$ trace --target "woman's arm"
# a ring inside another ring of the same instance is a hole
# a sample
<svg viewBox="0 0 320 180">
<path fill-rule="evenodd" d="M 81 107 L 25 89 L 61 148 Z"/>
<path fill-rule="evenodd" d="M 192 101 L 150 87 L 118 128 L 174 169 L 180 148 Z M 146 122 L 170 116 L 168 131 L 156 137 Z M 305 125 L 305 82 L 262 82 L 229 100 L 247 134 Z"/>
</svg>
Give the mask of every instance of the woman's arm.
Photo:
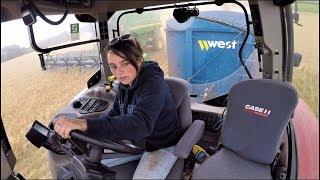
<svg viewBox="0 0 320 180">
<path fill-rule="evenodd" d="M 84 119 L 73 119 L 63 116 L 60 117 L 53 121 L 55 131 L 61 136 L 64 138 L 70 138 L 70 137 L 69 133 L 73 130 L 77 129 L 82 131 L 86 131 L 87 129 L 87 121 Z M 108 114 L 101 115 L 99 118 L 100 119 L 105 119 L 110 116 L 111 117 L 117 116 L 120 115 L 119 105 L 118 100 L 118 94 L 117 97 L 114 103 L 113 108 Z"/>
<path fill-rule="evenodd" d="M 162 109 L 163 103 L 164 105 L 165 94 L 168 89 L 166 85 L 164 79 L 156 78 L 151 80 L 144 83 L 141 88 L 141 92 L 138 98 L 138 100 L 132 113 L 130 114 L 115 116 L 113 117 L 107 116 L 103 119 L 87 119 L 88 127 L 87 132 L 95 137 L 102 137 L 110 139 L 118 138 L 121 139 L 136 140 L 138 141 L 143 139 L 150 135 L 153 131 L 154 125 Z"/>
<path fill-rule="evenodd" d="M 113 105 L 113 108 L 109 111 L 108 115 L 111 117 L 117 116 L 120 115 L 119 99 L 119 95 L 117 93 L 116 98 L 116 99 Z M 119 93 L 121 93 L 120 91 Z"/>
</svg>

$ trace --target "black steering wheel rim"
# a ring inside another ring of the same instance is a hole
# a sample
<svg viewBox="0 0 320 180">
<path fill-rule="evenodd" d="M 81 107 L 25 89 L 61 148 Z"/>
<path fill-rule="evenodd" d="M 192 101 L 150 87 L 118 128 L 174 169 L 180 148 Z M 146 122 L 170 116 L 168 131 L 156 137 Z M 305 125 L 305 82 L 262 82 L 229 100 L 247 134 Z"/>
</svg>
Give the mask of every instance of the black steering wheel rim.
<svg viewBox="0 0 320 180">
<path fill-rule="evenodd" d="M 87 134 L 78 130 L 74 130 L 70 132 L 71 139 L 72 138 L 77 139 L 77 140 L 91 144 L 95 145 L 96 146 L 111 150 L 115 152 L 121 153 L 134 154 L 142 154 L 144 151 L 144 149 L 138 147 L 134 147 L 124 144 L 122 144 L 107 140 L 104 139 L 94 138 L 91 137 Z"/>
<path fill-rule="evenodd" d="M 129 146 L 131 145 L 117 143 L 112 141 L 98 138 L 93 138 L 91 137 L 86 133 L 79 130 L 74 130 L 70 132 L 71 139 L 72 138 L 73 138 L 82 142 L 88 143 L 100 147 L 114 151 L 114 152 L 132 154 L 142 154 L 144 151 L 144 149 L 137 147 Z M 58 113 L 53 119 L 63 116 L 69 117 L 77 119 L 77 118 L 82 118 L 91 117 L 89 116 L 80 116 L 78 117 L 76 114 L 72 113 Z M 49 125 L 49 129 L 54 130 L 52 122 Z"/>
</svg>

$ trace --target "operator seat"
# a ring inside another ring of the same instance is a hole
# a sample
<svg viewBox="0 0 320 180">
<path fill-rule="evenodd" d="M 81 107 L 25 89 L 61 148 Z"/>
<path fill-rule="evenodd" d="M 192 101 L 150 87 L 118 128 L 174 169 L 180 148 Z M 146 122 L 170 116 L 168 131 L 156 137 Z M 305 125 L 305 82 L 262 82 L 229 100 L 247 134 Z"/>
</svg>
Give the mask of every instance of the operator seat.
<svg viewBox="0 0 320 180">
<path fill-rule="evenodd" d="M 298 102 L 298 96 L 296 91 L 291 84 L 269 79 L 255 79 L 241 82 L 232 87 L 228 96 L 227 111 L 226 117 L 223 122 L 221 133 L 221 141 L 222 147 L 218 152 L 206 160 L 196 169 L 194 169 L 192 179 L 272 179 L 271 169 L 271 165 L 279 151 L 279 147 L 281 142 L 281 138 L 289 121 L 293 115 L 296 106 Z"/>
<path fill-rule="evenodd" d="M 169 173 L 166 179 L 183 179 L 182 175 L 184 166 L 184 161 L 189 155 L 192 150 L 193 145 L 197 143 L 200 139 L 203 133 L 204 129 L 204 122 L 200 120 L 196 120 L 192 123 L 192 114 L 191 109 L 190 98 L 188 88 L 188 82 L 182 79 L 171 77 L 166 77 L 165 79 L 169 88 L 171 94 L 175 102 L 178 114 L 180 119 L 180 123 L 181 127 L 184 132 L 182 137 L 177 144 L 175 148 L 174 153 L 178 158 L 176 162 Z M 135 161 L 118 166 L 114 167 L 111 169 L 117 172 L 116 179 L 128 179 L 132 178 L 135 169 L 139 161 Z"/>
<path fill-rule="evenodd" d="M 191 102 L 188 88 L 189 84 L 187 81 L 179 78 L 171 77 L 166 77 L 165 79 L 169 88 L 171 94 L 175 102 L 180 120 L 180 125 L 184 133 L 183 135 L 177 144 L 175 148 L 174 153 L 178 158 L 167 177 L 167 179 L 177 179 L 177 178 L 181 179 L 184 166 L 184 161 L 189 155 L 192 150 L 193 145 L 195 145 L 200 139 L 204 131 L 205 124 L 204 121 L 198 120 L 192 121 Z"/>
</svg>

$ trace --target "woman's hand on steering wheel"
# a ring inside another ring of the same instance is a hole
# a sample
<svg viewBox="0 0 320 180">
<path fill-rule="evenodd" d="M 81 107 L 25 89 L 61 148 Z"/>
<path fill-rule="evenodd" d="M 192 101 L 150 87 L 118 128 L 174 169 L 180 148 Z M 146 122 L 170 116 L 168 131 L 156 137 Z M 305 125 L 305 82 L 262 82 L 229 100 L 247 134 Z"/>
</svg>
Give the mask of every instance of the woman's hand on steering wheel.
<svg viewBox="0 0 320 180">
<path fill-rule="evenodd" d="M 72 119 L 65 116 L 61 116 L 51 122 L 54 124 L 54 129 L 59 135 L 65 139 L 70 138 L 70 132 L 73 130 L 87 131 L 87 123 L 85 119 Z"/>
</svg>

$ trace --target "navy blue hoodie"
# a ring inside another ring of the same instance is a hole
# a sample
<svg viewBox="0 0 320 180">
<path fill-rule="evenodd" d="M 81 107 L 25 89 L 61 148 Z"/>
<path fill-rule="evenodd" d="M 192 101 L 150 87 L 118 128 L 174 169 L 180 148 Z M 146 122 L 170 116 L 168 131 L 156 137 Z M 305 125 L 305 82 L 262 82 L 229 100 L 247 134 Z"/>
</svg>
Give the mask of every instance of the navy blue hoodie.
<svg viewBox="0 0 320 180">
<path fill-rule="evenodd" d="M 176 144 L 181 136 L 181 129 L 175 103 L 169 91 L 169 89 L 164 79 L 164 74 L 163 72 L 156 62 L 148 61 L 150 62 L 143 62 L 140 71 L 136 80 L 131 87 L 120 84 L 119 90 L 113 109 L 108 114 L 100 116 L 99 118 L 93 118 L 87 119 L 87 131 L 90 136 L 108 139 L 111 140 L 129 140 L 138 145 L 145 148 L 148 151 L 153 151 L 162 148 L 171 146 Z"/>
</svg>

